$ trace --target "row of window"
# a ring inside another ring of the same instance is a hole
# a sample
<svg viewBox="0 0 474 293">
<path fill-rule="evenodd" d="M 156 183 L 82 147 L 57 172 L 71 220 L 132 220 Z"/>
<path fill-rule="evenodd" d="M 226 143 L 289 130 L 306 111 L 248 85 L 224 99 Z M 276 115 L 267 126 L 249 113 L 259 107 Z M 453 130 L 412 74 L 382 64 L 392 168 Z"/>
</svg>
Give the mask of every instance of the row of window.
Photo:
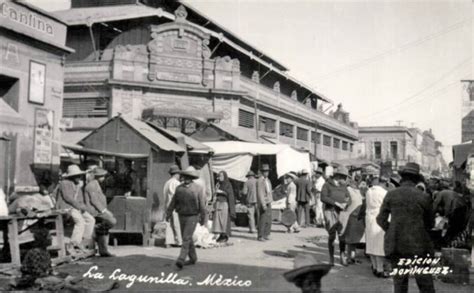
<svg viewBox="0 0 474 293">
<path fill-rule="evenodd" d="M 332 146 L 337 149 L 341 149 L 345 151 L 353 151 L 353 144 L 346 141 L 342 141 L 338 138 L 333 138 L 328 135 L 322 135 L 322 141 L 324 146 Z M 276 134 L 276 120 L 268 117 L 260 116 L 258 118 L 258 127 L 259 131 Z M 254 113 L 240 109 L 239 110 L 239 126 L 249 128 L 255 128 L 255 122 Z M 291 138 L 294 138 L 294 125 L 280 121 L 279 124 L 279 135 Z M 306 141 L 308 140 L 309 130 L 304 128 L 296 127 L 296 138 L 299 140 Z M 311 141 L 320 144 L 321 142 L 321 133 L 316 133 L 315 131 L 311 131 Z"/>
<path fill-rule="evenodd" d="M 390 146 L 389 155 L 390 159 L 392 159 L 396 160 L 398 157 L 398 142 L 396 141 L 392 141 L 390 142 Z M 375 143 L 374 141 L 374 155 L 375 159 L 382 159 L 382 142 L 380 142 L 376 141 Z"/>
</svg>

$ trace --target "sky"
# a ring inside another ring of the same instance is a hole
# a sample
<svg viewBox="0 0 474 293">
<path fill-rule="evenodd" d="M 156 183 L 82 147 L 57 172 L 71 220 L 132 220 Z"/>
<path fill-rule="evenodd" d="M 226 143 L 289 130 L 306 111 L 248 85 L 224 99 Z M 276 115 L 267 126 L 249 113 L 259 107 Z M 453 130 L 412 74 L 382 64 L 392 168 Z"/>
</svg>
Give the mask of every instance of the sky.
<svg viewBox="0 0 474 293">
<path fill-rule="evenodd" d="M 415 126 L 423 130 L 432 129 L 434 134 L 445 146 L 443 153 L 447 161 L 451 161 L 451 145 L 461 143 L 461 100 L 466 93 L 460 80 L 473 78 L 472 56 L 473 14 L 473 3 L 468 0 L 411 1 L 407 0 L 381 1 L 259 0 L 185 0 L 190 4 L 240 37 L 288 67 L 290 75 L 306 83 L 334 101 L 336 105 L 341 102 L 345 109 L 350 112 L 352 120 L 363 126 L 399 124 L 410 127 Z M 69 0 L 30 0 L 30 2 L 47 10 L 68 9 Z"/>
</svg>

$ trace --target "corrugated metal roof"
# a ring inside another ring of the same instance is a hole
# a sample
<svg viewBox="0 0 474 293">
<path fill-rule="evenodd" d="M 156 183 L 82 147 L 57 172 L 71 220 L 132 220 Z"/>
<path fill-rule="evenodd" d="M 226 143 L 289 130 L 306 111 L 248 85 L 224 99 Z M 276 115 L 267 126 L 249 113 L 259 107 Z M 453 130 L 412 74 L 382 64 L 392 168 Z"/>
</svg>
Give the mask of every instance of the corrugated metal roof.
<svg viewBox="0 0 474 293">
<path fill-rule="evenodd" d="M 70 25 L 84 25 L 90 23 L 94 23 L 114 21 L 130 19 L 163 15 L 167 14 L 172 15 L 159 8 L 157 9 L 148 6 L 138 5 L 118 5 L 116 6 L 90 7 L 84 8 L 76 8 L 54 12 L 55 15 Z"/>
<path fill-rule="evenodd" d="M 172 141 L 160 133 L 155 129 L 146 123 L 142 121 L 134 119 L 127 118 L 120 116 L 119 118 L 123 120 L 127 124 L 135 130 L 151 143 L 161 149 L 168 151 L 181 152 L 186 151 L 182 147 Z"/>
<path fill-rule="evenodd" d="M 80 8 L 75 8 L 67 10 L 57 11 L 54 14 L 70 25 L 84 25 L 103 22 L 123 20 L 145 17 L 158 16 L 163 16 L 171 20 L 175 19 L 174 15 L 167 12 L 160 8 L 154 8 L 143 5 L 119 5 L 115 6 L 94 7 Z M 239 44 L 226 37 L 224 34 L 205 28 L 197 24 L 188 21 L 187 23 L 200 29 L 208 33 L 214 37 L 228 44 L 228 45 L 252 59 L 257 61 L 268 68 L 287 79 L 305 88 L 321 100 L 330 103 L 334 103 L 331 99 L 325 96 L 321 93 L 302 82 L 296 79 L 287 73 L 288 69 L 284 66 L 258 49 L 245 42 L 229 31 L 225 29 L 220 25 L 210 20 L 212 23 L 226 34 L 233 37 Z M 179 1 L 201 17 L 209 18 L 206 16 L 187 3 Z M 265 56 L 273 62 L 271 63 L 264 60 L 259 56 Z M 242 47 L 242 43 L 254 50 L 250 51 Z"/>
<path fill-rule="evenodd" d="M 183 137 L 186 144 L 190 149 L 189 152 L 192 153 L 208 153 L 213 151 L 211 148 L 190 137 L 178 132 L 167 129 L 154 125 L 149 125 L 152 127 L 157 129 L 157 130 L 162 132 L 169 136 L 175 138 L 173 139 L 178 139 L 178 137 Z"/>
</svg>

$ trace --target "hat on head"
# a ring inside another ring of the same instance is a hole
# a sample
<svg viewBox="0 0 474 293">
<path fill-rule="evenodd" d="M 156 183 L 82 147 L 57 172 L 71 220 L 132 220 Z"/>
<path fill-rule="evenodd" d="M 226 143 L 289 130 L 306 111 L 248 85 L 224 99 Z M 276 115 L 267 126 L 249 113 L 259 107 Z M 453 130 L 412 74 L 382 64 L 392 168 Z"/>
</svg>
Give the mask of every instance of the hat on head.
<svg viewBox="0 0 474 293">
<path fill-rule="evenodd" d="M 314 171 L 317 173 L 323 174 L 323 169 L 320 167 L 319 167 Z"/>
<path fill-rule="evenodd" d="M 68 178 L 76 176 L 84 175 L 86 172 L 81 170 L 78 165 L 74 164 L 70 164 L 72 165 L 69 165 L 65 174 L 63 174 L 63 178 Z"/>
<path fill-rule="evenodd" d="M 92 174 L 96 177 L 98 177 L 105 176 L 108 172 L 104 169 L 100 167 L 96 166 L 92 166 L 94 167 L 89 167 L 87 171 L 85 172 L 90 172 Z"/>
<path fill-rule="evenodd" d="M 401 180 L 401 176 L 398 174 L 397 173 L 393 173 L 390 178 L 390 181 L 395 184 L 398 185 L 400 185 Z"/>
<path fill-rule="evenodd" d="M 260 170 L 263 172 L 264 171 L 270 171 L 270 168 L 268 164 L 263 164 Z"/>
<path fill-rule="evenodd" d="M 415 187 L 422 190 L 424 193 L 426 190 L 426 186 L 423 182 L 419 182 Z"/>
<path fill-rule="evenodd" d="M 255 173 L 251 170 L 250 169 L 246 175 L 246 177 L 255 177 Z"/>
<path fill-rule="evenodd" d="M 399 172 L 400 175 L 415 175 L 420 176 L 420 167 L 417 163 L 411 162 L 407 163 Z"/>
<path fill-rule="evenodd" d="M 181 171 L 180 170 L 180 174 L 183 176 L 189 177 L 193 179 L 197 179 L 201 177 L 200 176 L 198 172 L 191 166 L 187 168 L 185 169 L 187 170 Z"/>
<path fill-rule="evenodd" d="M 334 172 L 334 175 L 342 175 L 348 177 L 349 177 L 349 172 L 347 168 L 343 166 L 338 167 Z"/>
<path fill-rule="evenodd" d="M 284 273 L 285 279 L 289 282 L 293 282 L 299 277 L 309 273 L 317 274 L 321 279 L 325 275 L 331 270 L 332 266 L 331 264 L 322 263 L 316 259 L 315 255 L 305 254 L 298 254 L 294 260 L 294 269 L 290 271 Z"/>
<path fill-rule="evenodd" d="M 306 169 L 302 169 L 300 172 L 301 175 L 309 174 L 308 170 Z"/>
<path fill-rule="evenodd" d="M 285 174 L 285 177 L 290 177 L 294 180 L 298 179 L 297 178 L 296 174 L 292 173 L 293 172 L 289 172 Z"/>
<path fill-rule="evenodd" d="M 175 165 L 172 165 L 169 169 L 169 174 L 172 175 L 179 173 L 180 173 L 181 170 L 180 170 L 179 166 Z"/>
</svg>

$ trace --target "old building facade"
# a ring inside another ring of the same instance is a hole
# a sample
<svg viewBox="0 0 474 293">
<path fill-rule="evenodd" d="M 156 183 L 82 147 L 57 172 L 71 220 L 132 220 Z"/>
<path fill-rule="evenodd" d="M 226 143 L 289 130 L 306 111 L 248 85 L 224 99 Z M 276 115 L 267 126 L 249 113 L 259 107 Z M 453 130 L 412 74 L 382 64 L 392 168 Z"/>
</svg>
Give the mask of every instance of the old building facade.
<svg viewBox="0 0 474 293">
<path fill-rule="evenodd" d="M 358 137 L 357 124 L 351 122 L 348 113 L 340 107 L 331 115 L 325 113 L 322 108 L 333 101 L 288 75 L 286 67 L 208 19 L 187 4 L 182 5 L 177 1 L 139 1 L 141 5 L 133 4 L 137 1 L 108 1 L 109 5 L 93 3 L 89 1 L 73 1 L 72 9 L 56 14 L 69 24 L 68 45 L 76 49 L 76 54 L 71 55 L 66 62 L 64 109 L 64 117 L 71 119 L 73 128 L 76 121 L 87 119 L 89 123 L 112 117 L 119 113 L 126 116 L 151 119 L 163 126 L 190 133 L 204 122 L 211 121 L 245 140 L 284 143 L 316 153 L 316 157 L 329 161 L 353 157 L 355 153 L 354 146 Z"/>
<path fill-rule="evenodd" d="M 65 46 L 67 25 L 56 17 L 42 10 L 23 1 L 0 1 L 0 162 L 0 186 L 8 195 L 12 192 L 36 192 L 42 180 L 57 177 L 59 168 L 59 152 L 60 122 L 62 115 L 63 87 L 63 68 L 65 56 L 73 51 Z"/>
<path fill-rule="evenodd" d="M 409 128 L 402 126 L 375 126 L 371 127 L 359 127 L 359 134 L 360 138 L 359 141 L 357 155 L 360 158 L 368 159 L 378 163 L 384 163 L 391 162 L 393 168 L 397 169 L 409 162 L 414 162 L 419 164 L 425 174 L 430 174 L 434 171 L 441 172 L 447 170 L 447 165 L 440 150 L 442 144 L 436 140 L 431 130 L 423 131 L 417 128 Z"/>
</svg>

